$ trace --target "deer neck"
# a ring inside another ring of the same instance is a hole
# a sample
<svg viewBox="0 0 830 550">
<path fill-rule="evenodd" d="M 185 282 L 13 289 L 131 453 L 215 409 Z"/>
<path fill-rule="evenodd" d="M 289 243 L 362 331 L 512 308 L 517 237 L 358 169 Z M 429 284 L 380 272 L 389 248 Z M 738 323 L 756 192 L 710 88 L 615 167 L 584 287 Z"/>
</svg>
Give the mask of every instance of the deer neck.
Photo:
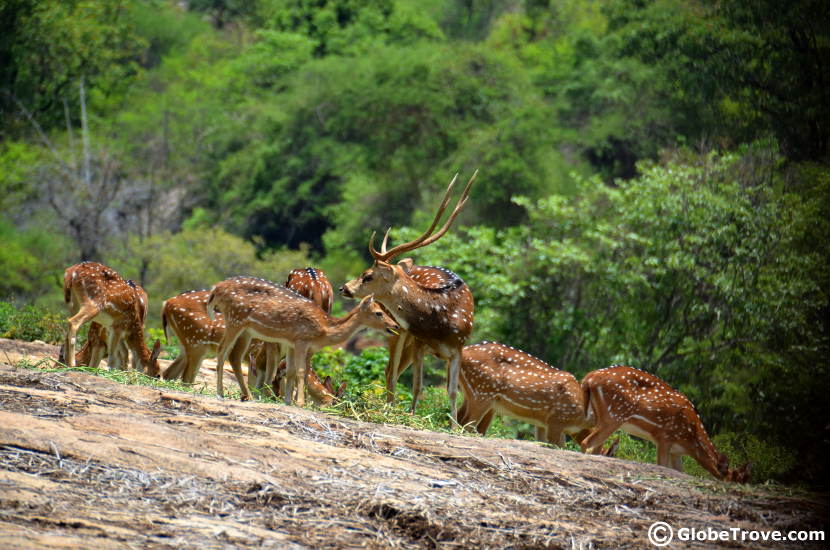
<svg viewBox="0 0 830 550">
<path fill-rule="evenodd" d="M 321 340 L 321 346 L 330 345 L 334 345 L 349 339 L 353 333 L 360 329 L 364 325 L 358 314 L 360 304 L 341 318 L 337 318 L 326 315 L 327 322 L 324 331 L 323 337 Z"/>
<path fill-rule="evenodd" d="M 695 428 L 695 432 L 696 439 L 693 444 L 695 448 L 694 449 L 693 457 L 708 471 L 717 479 L 722 479 L 723 475 L 718 471 L 718 464 L 719 454 L 699 419 Z"/>
</svg>

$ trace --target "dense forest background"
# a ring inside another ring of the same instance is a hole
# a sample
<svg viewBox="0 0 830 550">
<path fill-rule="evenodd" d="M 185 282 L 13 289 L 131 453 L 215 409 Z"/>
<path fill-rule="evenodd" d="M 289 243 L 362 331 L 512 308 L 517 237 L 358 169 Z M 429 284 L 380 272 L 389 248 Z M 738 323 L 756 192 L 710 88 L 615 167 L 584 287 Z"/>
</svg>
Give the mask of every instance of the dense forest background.
<svg viewBox="0 0 830 550">
<path fill-rule="evenodd" d="M 290 268 L 316 264 L 338 285 L 368 266 L 367 236 L 390 225 L 396 242 L 426 226 L 451 175 L 481 169 L 468 207 L 447 237 L 415 255 L 416 262 L 450 267 L 469 283 L 476 299 L 476 340 L 494 339 L 519 347 L 578 375 L 620 361 L 657 373 L 690 396 L 711 432 L 779 463 L 774 477 L 787 481 L 820 482 L 830 449 L 829 338 L 830 244 L 830 11 L 818 0 L 693 0 L 191 0 L 0 0 L 0 299 L 62 311 L 60 284 L 64 267 L 81 259 L 101 260 L 148 288 L 153 324 L 162 300 L 184 290 L 206 287 L 232 274 L 256 274 L 280 282 Z"/>
</svg>

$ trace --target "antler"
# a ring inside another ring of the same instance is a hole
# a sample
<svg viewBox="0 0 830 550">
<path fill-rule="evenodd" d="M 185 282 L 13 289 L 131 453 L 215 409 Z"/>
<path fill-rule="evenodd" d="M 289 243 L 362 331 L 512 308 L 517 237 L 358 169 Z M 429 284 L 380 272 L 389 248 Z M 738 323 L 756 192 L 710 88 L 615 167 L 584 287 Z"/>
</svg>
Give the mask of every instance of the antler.
<svg viewBox="0 0 830 550">
<path fill-rule="evenodd" d="M 451 192 L 458 177 L 457 173 L 448 186 L 441 204 L 431 225 L 424 233 L 417 238 L 409 242 L 400 244 L 388 251 L 386 249 L 390 228 L 387 230 L 379 253 L 374 247 L 375 232 L 371 236 L 369 244 L 369 250 L 375 260 L 387 262 L 398 255 L 426 246 L 436 241 L 446 233 L 454 220 L 466 204 L 472 184 L 478 173 L 477 169 L 466 185 L 463 192 L 450 216 L 438 232 L 432 235 L 449 203 Z"/>
</svg>

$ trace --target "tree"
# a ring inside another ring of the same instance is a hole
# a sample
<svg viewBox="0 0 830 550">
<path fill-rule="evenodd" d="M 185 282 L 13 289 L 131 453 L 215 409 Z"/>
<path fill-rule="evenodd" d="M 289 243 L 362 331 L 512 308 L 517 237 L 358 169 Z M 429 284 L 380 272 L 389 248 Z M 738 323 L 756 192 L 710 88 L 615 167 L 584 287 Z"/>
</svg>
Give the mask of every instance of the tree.
<svg viewBox="0 0 830 550">
<path fill-rule="evenodd" d="M 14 135 L 29 130 L 28 122 L 21 118 L 17 103 L 24 102 L 46 131 L 62 126 L 68 113 L 65 105 L 77 103 L 77 80 L 83 76 L 105 94 L 118 94 L 131 83 L 137 74 L 135 59 L 141 47 L 141 42 L 133 33 L 124 15 L 133 6 L 130 0 L 70 0 L 59 2 L 44 0 L 6 0 L 0 4 L 0 91 L 0 117 L 3 121 L 4 134 Z"/>
<path fill-rule="evenodd" d="M 805 0 L 783 3 L 768 0 L 748 4 L 739 0 L 688 2 L 642 2 L 638 0 L 617 0 L 608 6 L 610 31 L 620 39 L 620 55 L 633 57 L 656 66 L 661 74 L 656 82 L 675 105 L 686 112 L 698 112 L 704 122 L 691 137 L 708 136 L 744 141 L 766 130 L 774 132 L 789 158 L 822 160 L 830 151 L 830 83 L 827 76 L 830 65 L 830 15 L 820 1 Z"/>
</svg>

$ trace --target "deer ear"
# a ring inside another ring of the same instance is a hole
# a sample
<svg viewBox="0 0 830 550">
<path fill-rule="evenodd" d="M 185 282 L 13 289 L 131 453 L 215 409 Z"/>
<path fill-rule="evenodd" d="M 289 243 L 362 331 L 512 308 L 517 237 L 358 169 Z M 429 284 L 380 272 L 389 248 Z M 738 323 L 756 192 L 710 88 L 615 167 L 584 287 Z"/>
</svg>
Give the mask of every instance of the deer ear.
<svg viewBox="0 0 830 550">
<path fill-rule="evenodd" d="M 377 260 L 374 266 L 374 274 L 381 276 L 385 280 L 391 280 L 394 276 L 394 272 L 393 265 L 389 263 L 383 261 Z"/>
<path fill-rule="evenodd" d="M 335 393 L 335 396 L 339 398 L 343 395 L 344 395 L 346 388 L 347 384 L 344 380 L 340 385 Z"/>
<path fill-rule="evenodd" d="M 161 346 L 160 341 L 161 340 L 157 339 L 154 344 L 152 348 L 151 358 L 151 362 L 155 362 L 157 360 L 161 350 Z"/>
<path fill-rule="evenodd" d="M 371 294 L 362 299 L 360 303 L 360 307 L 362 311 L 366 311 L 374 302 L 374 296 L 375 295 Z"/>
<path fill-rule="evenodd" d="M 414 264 L 414 260 L 411 258 L 404 258 L 396 264 L 401 267 L 405 273 L 409 274 Z"/>
</svg>

